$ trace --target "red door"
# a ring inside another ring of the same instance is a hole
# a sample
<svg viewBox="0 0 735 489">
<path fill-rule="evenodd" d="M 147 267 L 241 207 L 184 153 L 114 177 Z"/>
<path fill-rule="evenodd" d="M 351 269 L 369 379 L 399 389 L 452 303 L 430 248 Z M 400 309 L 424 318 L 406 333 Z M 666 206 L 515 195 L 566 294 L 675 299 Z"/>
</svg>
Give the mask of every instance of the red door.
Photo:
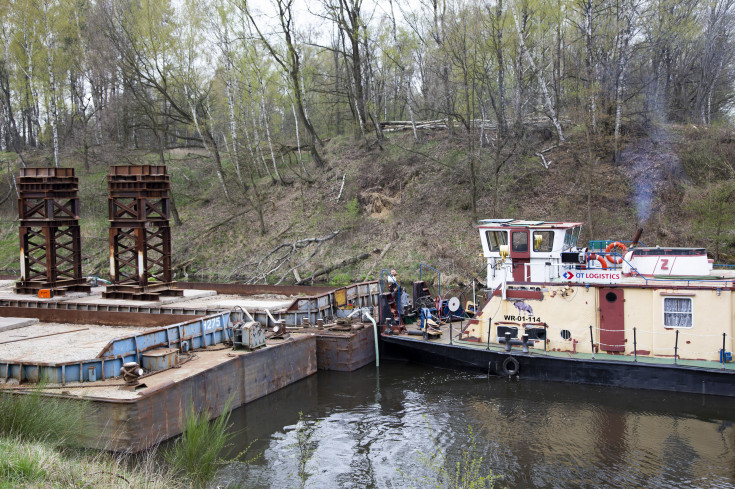
<svg viewBox="0 0 735 489">
<path fill-rule="evenodd" d="M 527 269 L 526 264 L 530 262 L 529 235 L 528 230 L 513 230 L 511 233 L 511 238 L 510 257 L 512 261 L 513 271 L 513 280 L 523 282 L 527 280 L 526 275 L 531 273 Z"/>
<path fill-rule="evenodd" d="M 600 349 L 609 352 L 621 352 L 625 350 L 624 317 L 624 298 L 623 289 L 607 287 L 599 287 L 600 321 Z"/>
</svg>

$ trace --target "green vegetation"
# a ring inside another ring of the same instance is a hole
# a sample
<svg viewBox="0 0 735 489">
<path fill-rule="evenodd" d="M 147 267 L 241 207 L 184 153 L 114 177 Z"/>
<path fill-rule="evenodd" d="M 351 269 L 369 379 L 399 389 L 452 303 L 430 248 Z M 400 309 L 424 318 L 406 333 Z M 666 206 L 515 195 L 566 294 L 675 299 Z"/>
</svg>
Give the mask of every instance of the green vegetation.
<svg viewBox="0 0 735 489">
<path fill-rule="evenodd" d="M 58 445 L 74 445 L 83 429 L 83 422 L 88 406 L 81 402 L 70 402 L 62 398 L 52 397 L 41 394 L 42 384 L 39 387 L 26 392 L 10 394 L 6 393 L 0 393 L 0 436 L 8 438 L 20 438 L 24 440 L 39 440 Z"/>
<path fill-rule="evenodd" d="M 291 447 L 294 451 L 298 469 L 297 473 L 302 489 L 306 486 L 310 474 L 306 468 L 311 460 L 316 449 L 316 444 L 313 439 L 319 425 L 319 421 L 309 421 L 304 419 L 303 412 L 299 412 L 299 420 L 296 427 L 296 441 Z"/>
<path fill-rule="evenodd" d="M 99 487 L 118 488 L 182 489 L 186 487 L 182 481 L 156 463 L 154 451 L 145 455 L 145 460 L 139 461 L 133 466 L 125 455 L 116 456 L 103 452 L 82 451 L 59 447 L 45 442 L 25 440 L 21 438 L 10 438 L 0 437 L 0 489 L 36 487 L 58 487 L 95 488 Z"/>
<path fill-rule="evenodd" d="M 459 457 L 456 462 L 450 464 L 446 449 L 442 447 L 437 435 L 426 419 L 427 428 L 429 433 L 429 451 L 419 450 L 418 458 L 422 465 L 429 473 L 421 478 L 409 478 L 413 487 L 431 487 L 439 489 L 492 489 L 502 477 L 494 474 L 490 471 L 486 470 L 484 466 L 484 458 L 478 451 L 477 446 L 476 435 L 471 426 L 468 426 L 468 440 L 459 453 Z"/>
<path fill-rule="evenodd" d="M 224 408 L 225 414 L 210 423 L 208 411 L 197 412 L 191 405 L 182 436 L 163 452 L 164 464 L 155 449 L 136 456 L 81 449 L 77 445 L 84 426 L 83 421 L 91 406 L 77 400 L 73 401 L 41 394 L 42 386 L 22 393 L 0 393 L 0 489 L 22 487 L 126 487 L 169 488 L 202 487 L 211 480 L 222 465 L 242 458 L 247 449 L 233 459 L 225 459 L 221 456 L 236 433 L 230 431 L 229 410 L 232 400 L 228 400 Z"/>
<path fill-rule="evenodd" d="M 242 458 L 247 453 L 247 448 L 233 459 L 225 459 L 220 456 L 237 434 L 231 430 L 230 417 L 230 407 L 234 397 L 229 397 L 223 409 L 223 414 L 210 423 L 210 410 L 196 410 L 193 404 L 189 408 L 182 435 L 173 442 L 172 446 L 164 451 L 164 458 L 174 472 L 184 474 L 193 488 L 203 487 L 214 478 L 217 471 L 221 466 Z"/>
</svg>

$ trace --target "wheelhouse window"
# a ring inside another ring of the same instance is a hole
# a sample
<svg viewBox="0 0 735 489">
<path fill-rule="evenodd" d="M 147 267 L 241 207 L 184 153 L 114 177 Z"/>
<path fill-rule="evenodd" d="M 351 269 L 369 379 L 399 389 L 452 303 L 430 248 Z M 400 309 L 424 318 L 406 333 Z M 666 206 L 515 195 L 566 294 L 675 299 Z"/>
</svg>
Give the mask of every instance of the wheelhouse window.
<svg viewBox="0 0 735 489">
<path fill-rule="evenodd" d="M 518 232 L 513 232 L 512 241 L 512 251 L 522 253 L 528 252 L 528 232 L 524 231 Z"/>
<path fill-rule="evenodd" d="M 691 328 L 693 325 L 693 317 L 692 304 L 693 302 L 691 298 L 671 297 L 664 297 L 664 327 L 671 328 Z"/>
<path fill-rule="evenodd" d="M 488 247 L 490 252 L 498 252 L 501 246 L 508 244 L 508 233 L 505 231 L 486 231 L 486 235 Z"/>
<path fill-rule="evenodd" d="M 579 236 L 581 232 L 581 226 L 577 226 L 570 229 L 567 229 L 565 234 L 563 250 L 566 251 L 576 246 L 578 241 Z"/>
<path fill-rule="evenodd" d="M 533 234 L 533 252 L 551 252 L 553 248 L 554 235 L 554 231 L 535 231 Z"/>
</svg>

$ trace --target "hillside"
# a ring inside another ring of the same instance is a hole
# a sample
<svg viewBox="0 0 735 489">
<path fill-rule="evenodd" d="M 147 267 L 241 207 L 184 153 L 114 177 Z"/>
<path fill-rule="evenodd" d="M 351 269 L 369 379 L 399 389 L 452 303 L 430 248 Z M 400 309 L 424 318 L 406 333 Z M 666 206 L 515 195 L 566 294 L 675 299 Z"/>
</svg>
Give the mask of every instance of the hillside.
<svg viewBox="0 0 735 489">
<path fill-rule="evenodd" d="M 171 175 L 175 204 L 183 224 L 173 226 L 173 262 L 178 280 L 193 280 L 289 283 L 342 263 L 330 273 L 318 276 L 315 281 L 341 284 L 380 277 L 380 270 L 394 268 L 406 279 L 416 278 L 420 262 L 441 270 L 443 284 L 467 285 L 473 276 L 483 276 L 478 237 L 473 227 L 466 152 L 460 140 L 450 140 L 443 131 L 426 132 L 417 144 L 409 133 L 391 133 L 380 146 L 344 137 L 331 139 L 325 147 L 326 165 L 321 168 L 284 161 L 280 171 L 283 183 L 273 183 L 266 174 L 246 192 L 259 192 L 266 232 L 261 236 L 258 215 L 235 182 L 234 169 L 226 165 L 230 202 L 225 197 L 206 157 L 198 150 L 175 150 L 164 154 Z M 548 131 L 530 134 L 502 168 L 496 184 L 490 152 L 479 151 L 477 217 L 506 217 L 542 220 L 585 221 L 582 239 L 630 239 L 639 226 L 645 229 L 642 241 L 647 244 L 705 246 L 717 262 L 735 263 L 735 140 L 731 131 L 718 128 L 669 126 L 628 137 L 617 165 L 603 151 L 589 144 L 587 136 L 573 132 L 566 143 L 558 147 Z M 106 175 L 109 164 L 159 164 L 159 154 L 106 149 L 94 155 L 88 172 L 77 154 L 63 154 L 62 166 L 74 166 L 79 177 L 85 274 L 107 277 L 108 269 Z M 14 194 L 0 207 L 0 273 L 18 275 L 17 205 Z M 49 165 L 49 155 L 38 152 L 25 157 L 32 166 Z M 2 160 L 17 174 L 15 155 L 5 153 Z M 543 154 L 547 169 L 537 153 L 548 148 Z M 497 213 L 492 213 L 497 188 Z"/>
</svg>

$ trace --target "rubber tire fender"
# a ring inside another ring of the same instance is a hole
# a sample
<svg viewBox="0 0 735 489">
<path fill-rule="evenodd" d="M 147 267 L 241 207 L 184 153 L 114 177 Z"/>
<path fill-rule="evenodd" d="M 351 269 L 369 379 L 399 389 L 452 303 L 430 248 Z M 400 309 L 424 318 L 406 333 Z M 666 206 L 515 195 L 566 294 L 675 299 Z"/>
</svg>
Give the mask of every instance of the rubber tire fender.
<svg viewBox="0 0 735 489">
<path fill-rule="evenodd" d="M 517 375 L 519 372 L 519 368 L 520 366 L 518 360 L 512 356 L 507 356 L 504 360 L 501 366 L 501 373 L 505 376 L 511 377 Z"/>
</svg>

